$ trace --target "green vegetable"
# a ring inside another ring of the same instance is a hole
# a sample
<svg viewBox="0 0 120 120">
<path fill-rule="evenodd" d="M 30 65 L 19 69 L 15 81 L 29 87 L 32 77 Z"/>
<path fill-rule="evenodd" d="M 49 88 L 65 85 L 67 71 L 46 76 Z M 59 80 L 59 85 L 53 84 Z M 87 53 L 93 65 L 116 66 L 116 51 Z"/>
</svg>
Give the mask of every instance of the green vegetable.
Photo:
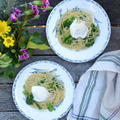
<svg viewBox="0 0 120 120">
<path fill-rule="evenodd" d="M 29 92 L 28 92 L 25 90 L 24 89 L 23 93 L 26 97 L 30 95 Z M 23 87 L 25 88 L 25 86 Z"/>
<path fill-rule="evenodd" d="M 28 105 L 32 105 L 34 103 L 33 96 L 31 93 L 30 95 L 26 97 L 26 102 Z"/>
<path fill-rule="evenodd" d="M 99 30 L 92 22 L 91 26 L 92 28 L 92 32 L 94 32 L 98 33 L 99 31 Z"/>
<path fill-rule="evenodd" d="M 71 36 L 70 33 L 67 33 L 64 37 L 62 41 L 63 43 L 67 44 L 71 44 L 72 42 L 71 38 L 70 40 Z"/>
<path fill-rule="evenodd" d="M 45 83 L 45 80 L 41 80 L 40 83 Z"/>
<path fill-rule="evenodd" d="M 88 47 L 89 47 L 93 45 L 94 43 L 94 41 L 90 42 L 89 42 L 85 44 L 87 48 Z"/>
<path fill-rule="evenodd" d="M 56 87 L 59 88 L 59 85 L 57 84 L 56 83 Z"/>
<path fill-rule="evenodd" d="M 33 96 L 33 95 L 28 92 L 25 90 L 24 89 L 23 93 L 26 97 L 26 102 L 28 105 L 32 105 L 34 103 Z"/>
<path fill-rule="evenodd" d="M 31 105 L 35 103 L 35 105 L 39 108 L 37 109 L 42 109 L 42 108 L 37 102 L 33 100 L 33 95 L 28 92 L 25 90 L 24 89 L 23 93 L 26 97 L 26 103 L 29 105 Z"/>
<path fill-rule="evenodd" d="M 53 76 L 52 80 L 56 80 L 55 76 L 54 78 Z"/>
<path fill-rule="evenodd" d="M 96 26 L 92 23 L 91 26 L 93 28 Z"/>
<path fill-rule="evenodd" d="M 69 28 L 72 23 L 75 19 L 75 17 L 73 15 L 72 17 L 67 19 L 63 22 L 63 26 L 66 27 L 68 27 Z"/>
<path fill-rule="evenodd" d="M 38 108 L 39 109 L 41 110 L 42 108 L 35 100 L 34 102 L 35 104 Z"/>
<path fill-rule="evenodd" d="M 87 43 L 84 45 L 87 47 L 89 47 L 93 45 L 95 41 L 95 39 L 99 32 L 99 30 L 92 22 L 91 26 L 92 30 L 91 28 L 91 33 L 88 38 L 85 38 L 85 40 L 88 39 Z"/>
<path fill-rule="evenodd" d="M 53 111 L 54 110 L 51 103 L 49 102 L 48 101 L 47 108 L 51 111 Z"/>
<path fill-rule="evenodd" d="M 78 17 L 82 20 L 83 20 L 83 17 L 82 16 Z"/>
<path fill-rule="evenodd" d="M 54 87 L 54 83 L 50 83 L 49 85 L 51 89 L 56 90 L 55 85 Z"/>
</svg>

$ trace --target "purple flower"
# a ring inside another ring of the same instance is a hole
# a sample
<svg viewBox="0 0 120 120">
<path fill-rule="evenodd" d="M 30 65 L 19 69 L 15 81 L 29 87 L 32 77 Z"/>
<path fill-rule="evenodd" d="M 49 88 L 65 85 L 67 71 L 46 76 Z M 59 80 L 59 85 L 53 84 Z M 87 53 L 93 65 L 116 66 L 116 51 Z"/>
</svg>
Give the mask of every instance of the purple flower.
<svg viewBox="0 0 120 120">
<path fill-rule="evenodd" d="M 25 60 L 29 58 L 29 54 L 27 53 L 26 49 L 22 49 L 19 51 L 23 53 L 23 54 L 18 56 L 19 60 Z"/>
<path fill-rule="evenodd" d="M 12 22 L 16 22 L 16 18 L 17 19 L 15 15 L 13 14 L 14 13 L 10 14 L 10 19 Z"/>
<path fill-rule="evenodd" d="M 47 9 L 46 8 L 51 5 L 50 4 L 49 0 L 42 0 L 43 6 L 42 4 L 43 12 L 47 11 Z"/>
<path fill-rule="evenodd" d="M 31 4 L 33 3 L 29 3 L 29 6 L 32 8 L 33 14 L 34 19 L 39 13 L 38 6 L 36 5 Z"/>
<path fill-rule="evenodd" d="M 13 13 L 17 18 L 21 16 L 21 10 L 17 9 L 19 8 L 14 8 L 13 11 Z"/>
</svg>

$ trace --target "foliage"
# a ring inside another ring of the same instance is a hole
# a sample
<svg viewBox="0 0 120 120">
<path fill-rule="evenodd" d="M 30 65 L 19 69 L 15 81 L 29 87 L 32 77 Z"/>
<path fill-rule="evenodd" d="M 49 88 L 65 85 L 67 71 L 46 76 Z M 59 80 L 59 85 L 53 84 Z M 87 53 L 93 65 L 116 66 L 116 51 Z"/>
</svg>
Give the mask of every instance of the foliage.
<svg viewBox="0 0 120 120">
<path fill-rule="evenodd" d="M 49 10 L 53 7 L 50 7 L 49 1 L 46 2 L 46 0 L 34 0 L 34 1 L 30 3 L 26 3 L 14 8 L 13 4 L 14 5 L 16 4 L 16 0 L 0 0 L 0 43 L 0 70 L 1 68 L 0 76 L 8 77 L 12 79 L 14 78 L 14 70 L 20 66 L 22 61 L 27 60 L 32 54 L 33 49 L 36 49 L 45 50 L 50 48 L 47 45 L 45 40 L 41 37 L 39 33 L 36 32 L 32 34 L 31 35 L 25 26 L 30 24 L 28 23 L 40 17 L 39 12 L 40 14 L 39 10 L 42 10 L 43 12 L 47 10 Z M 28 97 L 31 98 L 31 96 Z"/>
</svg>

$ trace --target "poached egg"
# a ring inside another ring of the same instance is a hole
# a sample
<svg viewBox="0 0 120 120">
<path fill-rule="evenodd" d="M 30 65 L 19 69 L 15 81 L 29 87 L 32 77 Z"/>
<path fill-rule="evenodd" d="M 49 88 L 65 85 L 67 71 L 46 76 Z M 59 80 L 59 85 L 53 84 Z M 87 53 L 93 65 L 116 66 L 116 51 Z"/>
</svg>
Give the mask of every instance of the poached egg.
<svg viewBox="0 0 120 120">
<path fill-rule="evenodd" d="M 76 39 L 79 38 L 85 38 L 87 35 L 88 31 L 88 27 L 86 26 L 86 22 L 84 21 L 78 20 L 76 18 L 70 26 L 70 33 L 72 37 Z"/>
<path fill-rule="evenodd" d="M 33 85 L 32 90 L 33 99 L 38 102 L 42 102 L 47 100 L 50 96 L 50 94 L 46 88 L 41 86 L 34 86 Z"/>
</svg>

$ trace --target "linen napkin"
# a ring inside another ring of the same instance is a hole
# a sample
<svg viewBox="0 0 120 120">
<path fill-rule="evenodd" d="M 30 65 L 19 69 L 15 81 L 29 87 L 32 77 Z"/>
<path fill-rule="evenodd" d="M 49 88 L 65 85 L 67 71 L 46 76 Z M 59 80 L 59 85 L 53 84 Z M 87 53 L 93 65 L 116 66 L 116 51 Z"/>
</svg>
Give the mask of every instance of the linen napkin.
<svg viewBox="0 0 120 120">
<path fill-rule="evenodd" d="M 98 58 L 94 65 L 90 68 L 82 75 L 76 88 L 75 93 L 73 105 L 73 107 L 69 113 L 67 117 L 67 120 L 120 120 L 120 50 L 116 51 L 115 51 L 107 53 Z"/>
</svg>

